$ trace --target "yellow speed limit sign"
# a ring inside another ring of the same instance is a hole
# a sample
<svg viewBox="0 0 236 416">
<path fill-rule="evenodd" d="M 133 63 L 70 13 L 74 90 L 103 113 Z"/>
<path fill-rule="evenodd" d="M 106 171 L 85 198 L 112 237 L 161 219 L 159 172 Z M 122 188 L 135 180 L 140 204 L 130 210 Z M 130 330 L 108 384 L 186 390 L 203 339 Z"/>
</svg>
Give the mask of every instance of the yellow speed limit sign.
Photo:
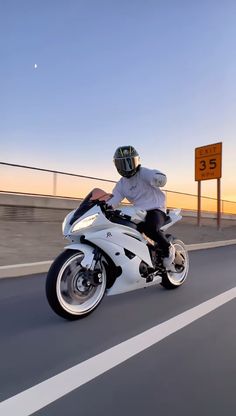
<svg viewBox="0 0 236 416">
<path fill-rule="evenodd" d="M 213 179 L 217 179 L 221 178 L 222 174 L 222 142 L 217 143 L 204 146 L 195 148 L 195 181 L 199 181 Z"/>
</svg>

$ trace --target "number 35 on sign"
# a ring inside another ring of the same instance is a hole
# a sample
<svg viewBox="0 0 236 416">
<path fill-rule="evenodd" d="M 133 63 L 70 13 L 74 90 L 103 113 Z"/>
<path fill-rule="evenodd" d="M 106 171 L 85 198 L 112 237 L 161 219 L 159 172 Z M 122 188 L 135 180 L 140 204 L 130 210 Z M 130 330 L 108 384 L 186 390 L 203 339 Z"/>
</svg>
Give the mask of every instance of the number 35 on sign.
<svg viewBox="0 0 236 416">
<path fill-rule="evenodd" d="M 196 148 L 195 149 L 195 181 L 199 181 L 213 179 L 217 179 L 221 178 L 222 174 L 222 142 Z"/>
</svg>

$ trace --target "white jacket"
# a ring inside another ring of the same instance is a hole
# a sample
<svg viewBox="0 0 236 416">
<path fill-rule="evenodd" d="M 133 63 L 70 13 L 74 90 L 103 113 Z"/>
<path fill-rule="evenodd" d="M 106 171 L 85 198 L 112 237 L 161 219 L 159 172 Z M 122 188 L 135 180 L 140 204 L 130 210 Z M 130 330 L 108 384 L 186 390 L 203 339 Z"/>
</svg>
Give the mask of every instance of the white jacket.
<svg viewBox="0 0 236 416">
<path fill-rule="evenodd" d="M 159 189 L 165 185 L 167 181 L 166 175 L 159 171 L 150 169 L 144 167 L 140 167 L 138 171 L 135 175 L 130 178 L 122 177 L 117 183 L 114 188 L 112 192 L 113 196 L 108 202 L 115 208 L 119 205 L 122 200 L 126 198 L 130 202 L 137 208 L 144 210 L 159 209 L 166 213 L 166 200 L 165 193 Z"/>
</svg>

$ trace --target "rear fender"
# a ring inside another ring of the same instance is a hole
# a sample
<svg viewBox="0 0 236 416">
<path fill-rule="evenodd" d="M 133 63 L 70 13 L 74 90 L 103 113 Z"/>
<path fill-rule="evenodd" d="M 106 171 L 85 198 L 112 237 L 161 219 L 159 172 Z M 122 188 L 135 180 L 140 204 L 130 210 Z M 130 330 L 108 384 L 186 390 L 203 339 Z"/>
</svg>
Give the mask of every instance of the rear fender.
<svg viewBox="0 0 236 416">
<path fill-rule="evenodd" d="M 168 216 L 169 216 L 171 221 L 164 224 L 161 228 L 162 231 L 165 231 L 174 224 L 182 219 L 181 210 L 179 209 L 172 209 L 174 210 L 170 210 L 169 214 L 168 212 Z"/>
</svg>

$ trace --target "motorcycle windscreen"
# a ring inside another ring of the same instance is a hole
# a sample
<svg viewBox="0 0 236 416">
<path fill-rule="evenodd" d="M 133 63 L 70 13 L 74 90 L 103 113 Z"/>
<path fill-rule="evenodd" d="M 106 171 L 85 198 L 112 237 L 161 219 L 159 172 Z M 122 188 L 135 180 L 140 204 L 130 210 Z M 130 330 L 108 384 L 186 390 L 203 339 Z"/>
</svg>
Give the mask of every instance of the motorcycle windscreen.
<svg viewBox="0 0 236 416">
<path fill-rule="evenodd" d="M 95 205 L 96 205 L 97 201 L 103 201 L 105 202 L 109 200 L 112 196 L 112 194 L 107 193 L 101 189 L 97 188 L 94 188 L 84 199 L 76 210 L 73 216 L 70 221 L 70 225 L 71 225 L 79 218 L 83 215 Z"/>
<path fill-rule="evenodd" d="M 99 188 L 94 188 L 89 195 L 92 194 L 90 199 L 93 200 L 103 201 L 107 202 L 113 195 L 109 193 L 107 193 L 101 189 Z"/>
</svg>

